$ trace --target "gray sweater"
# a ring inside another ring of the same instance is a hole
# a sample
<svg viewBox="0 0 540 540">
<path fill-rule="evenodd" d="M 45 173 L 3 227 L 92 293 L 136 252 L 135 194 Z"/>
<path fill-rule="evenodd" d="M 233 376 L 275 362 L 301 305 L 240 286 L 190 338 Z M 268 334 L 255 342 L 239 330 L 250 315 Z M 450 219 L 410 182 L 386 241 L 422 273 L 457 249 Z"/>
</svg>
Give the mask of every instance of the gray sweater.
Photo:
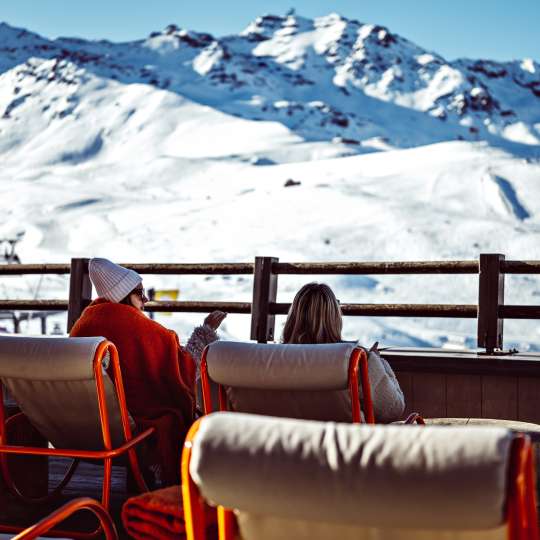
<svg viewBox="0 0 540 540">
<path fill-rule="evenodd" d="M 196 364 L 196 379 L 195 383 L 196 393 L 196 406 L 200 414 L 203 409 L 202 389 L 200 375 L 200 366 L 202 353 L 206 345 L 207 345 L 219 339 L 217 332 L 209 326 L 205 324 L 195 328 L 192 333 L 186 345 L 186 349 L 191 355 Z"/>
<path fill-rule="evenodd" d="M 401 420 L 405 407 L 404 397 L 398 381 L 392 369 L 386 360 L 377 353 L 371 351 L 368 355 L 368 376 L 370 381 L 372 397 L 374 408 L 375 419 L 377 423 L 389 423 L 397 420 Z"/>
<path fill-rule="evenodd" d="M 191 355 L 197 366 L 197 380 L 200 376 L 200 363 L 203 350 L 209 344 L 219 339 L 216 331 L 206 324 L 196 327 L 193 331 L 186 345 L 186 349 Z"/>
</svg>

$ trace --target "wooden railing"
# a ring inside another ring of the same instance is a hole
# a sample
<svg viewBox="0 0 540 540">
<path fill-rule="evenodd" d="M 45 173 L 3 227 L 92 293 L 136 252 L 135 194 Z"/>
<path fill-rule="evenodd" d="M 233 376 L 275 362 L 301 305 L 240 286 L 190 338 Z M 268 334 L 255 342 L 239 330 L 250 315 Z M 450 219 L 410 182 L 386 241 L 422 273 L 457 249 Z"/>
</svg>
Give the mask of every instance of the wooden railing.
<svg viewBox="0 0 540 540">
<path fill-rule="evenodd" d="M 477 340 L 479 348 L 483 348 L 490 354 L 503 347 L 503 319 L 540 319 L 540 306 L 504 305 L 504 274 L 540 274 L 540 261 L 506 261 L 503 254 L 482 254 L 477 261 L 383 262 L 288 263 L 284 263 L 273 257 L 256 257 L 254 263 L 164 264 L 123 264 L 142 274 L 177 275 L 254 275 L 252 302 L 229 302 L 183 301 L 149 302 L 145 308 L 150 312 L 206 312 L 218 309 L 231 313 L 251 314 L 251 339 L 264 342 L 274 339 L 275 315 L 286 314 L 291 304 L 276 302 L 279 275 L 344 275 L 407 274 L 411 275 L 440 274 L 478 274 L 478 303 L 461 305 L 453 304 L 370 304 L 350 303 L 340 305 L 345 316 L 441 317 L 456 318 L 478 318 Z M 88 259 L 76 258 L 69 264 L 58 264 L 0 265 L 0 276 L 30 274 L 70 274 L 69 298 L 65 300 L 0 300 L 0 310 L 68 310 L 68 331 L 91 300 L 91 285 L 88 273 Z"/>
</svg>

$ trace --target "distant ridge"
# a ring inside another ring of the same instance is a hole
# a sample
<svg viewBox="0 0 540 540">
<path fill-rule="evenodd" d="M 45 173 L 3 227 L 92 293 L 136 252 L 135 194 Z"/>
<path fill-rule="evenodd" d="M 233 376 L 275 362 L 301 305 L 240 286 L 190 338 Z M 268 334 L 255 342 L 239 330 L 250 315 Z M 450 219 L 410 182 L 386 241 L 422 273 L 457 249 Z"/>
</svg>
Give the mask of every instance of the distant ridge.
<svg viewBox="0 0 540 540">
<path fill-rule="evenodd" d="M 239 34 L 217 38 L 210 34 L 186 30 L 172 24 L 142 40 L 124 43 L 66 38 L 49 40 L 26 30 L 0 23 L 0 130 L 11 130 L 16 122 L 21 144 L 33 134 L 19 127 L 31 114 L 35 123 L 36 104 L 39 100 L 40 131 L 55 123 L 80 119 L 96 88 L 111 82 L 127 85 L 140 84 L 156 90 L 163 90 L 241 118 L 278 122 L 306 141 L 342 141 L 355 153 L 416 146 L 450 140 L 486 140 L 500 144 L 511 143 L 540 146 L 540 64 L 530 59 L 504 63 L 485 60 L 460 60 L 448 62 L 438 54 L 427 51 L 382 26 L 366 24 L 333 13 L 313 20 L 295 15 L 281 16 L 268 14 L 257 18 Z M 93 145 L 90 156 L 101 149 Z M 0 154 L 7 146 L 0 144 Z"/>
</svg>

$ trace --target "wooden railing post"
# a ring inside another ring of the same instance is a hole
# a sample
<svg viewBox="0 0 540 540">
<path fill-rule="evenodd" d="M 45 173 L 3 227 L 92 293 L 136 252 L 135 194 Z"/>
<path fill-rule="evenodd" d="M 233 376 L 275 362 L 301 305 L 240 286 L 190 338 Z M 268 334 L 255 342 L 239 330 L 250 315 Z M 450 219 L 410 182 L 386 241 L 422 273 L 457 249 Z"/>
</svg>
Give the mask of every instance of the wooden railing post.
<svg viewBox="0 0 540 540">
<path fill-rule="evenodd" d="M 91 301 L 92 287 L 88 272 L 88 265 L 89 259 L 85 258 L 73 258 L 71 261 L 69 297 L 68 308 L 67 333 L 69 333 L 74 324 L 81 314 L 84 309 Z"/>
<path fill-rule="evenodd" d="M 277 293 L 277 274 L 272 273 L 272 264 L 278 262 L 279 258 L 269 257 L 255 257 L 253 292 L 251 322 L 251 335 L 250 339 L 255 340 L 260 343 L 265 343 L 274 339 L 275 315 L 270 314 L 269 306 L 276 301 Z"/>
<path fill-rule="evenodd" d="M 46 335 L 47 333 L 47 322 L 46 315 L 42 315 L 41 317 L 40 315 L 41 333 L 42 335 Z"/>
<path fill-rule="evenodd" d="M 13 325 L 14 330 L 13 330 L 15 334 L 19 334 L 20 332 L 20 318 L 13 313 L 12 315 Z"/>
<path fill-rule="evenodd" d="M 493 353 L 495 349 L 502 349 L 503 345 L 503 319 L 499 317 L 499 306 L 504 305 L 504 273 L 501 272 L 501 263 L 505 260 L 505 256 L 501 254 L 481 254 L 479 268 L 479 287 L 478 310 L 478 335 L 477 337 L 478 347 L 485 348 L 488 354 Z"/>
</svg>

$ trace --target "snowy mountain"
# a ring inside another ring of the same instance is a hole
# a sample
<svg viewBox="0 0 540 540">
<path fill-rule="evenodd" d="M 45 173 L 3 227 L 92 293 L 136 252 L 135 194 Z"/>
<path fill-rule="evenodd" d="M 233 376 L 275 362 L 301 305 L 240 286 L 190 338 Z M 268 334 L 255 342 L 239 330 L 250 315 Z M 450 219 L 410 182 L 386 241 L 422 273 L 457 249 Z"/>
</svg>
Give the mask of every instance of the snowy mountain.
<svg viewBox="0 0 540 540">
<path fill-rule="evenodd" d="M 312 20 L 294 16 L 282 17 L 267 15 L 257 19 L 238 35 L 216 38 L 208 34 L 192 32 L 172 25 L 142 41 L 118 44 L 63 38 L 51 41 L 31 33 L 4 25 L 0 25 L 0 52 L 2 129 L 10 129 L 15 121 L 39 107 L 41 120 L 38 132 L 85 117 L 84 107 L 99 90 L 117 81 L 121 86 L 139 84 L 167 92 L 245 119 L 278 122 L 306 141 L 327 141 L 336 136 L 361 149 L 380 148 L 403 148 L 447 140 L 501 139 L 529 145 L 540 145 L 540 64 L 531 60 L 507 63 L 465 60 L 448 62 L 380 26 L 364 24 L 333 14 Z M 107 145 L 107 125 L 87 149 L 93 153 Z M 130 109 L 119 103 L 120 113 L 129 115 Z"/>
<path fill-rule="evenodd" d="M 240 34 L 221 38 L 172 26 L 139 41 L 120 43 L 69 38 L 49 39 L 0 23 L 0 239 L 24 232 L 18 251 L 23 262 L 64 262 L 72 256 L 107 256 L 118 261 L 218 261 L 251 260 L 255 254 L 279 256 L 281 260 L 404 260 L 477 258 L 479 252 L 504 252 L 509 258 L 540 259 L 540 64 L 532 60 L 503 63 L 481 60 L 447 61 L 380 26 L 365 24 L 333 14 L 314 19 L 268 15 L 258 18 Z M 343 301 L 476 303 L 476 282 L 468 277 L 327 278 Z M 470 321 L 382 319 L 347 319 L 347 333 L 368 340 L 381 339 L 384 344 L 474 344 L 474 324 Z M 181 298 L 249 300 L 252 282 L 244 278 L 153 278 L 149 285 L 181 286 Z M 65 297 L 66 280 L 47 276 L 40 283 L 31 277 L 0 280 L 0 297 Z M 540 294 L 540 281 L 527 275 L 508 278 L 507 302 L 534 304 Z M 537 324 L 509 321 L 505 335 L 521 348 L 540 348 Z M 280 301 L 290 300 L 296 288 L 310 277 L 280 277 Z M 226 323 L 230 335 L 247 338 L 246 318 L 232 315 Z M 193 320 L 184 315 L 165 320 L 185 333 Z"/>
</svg>

